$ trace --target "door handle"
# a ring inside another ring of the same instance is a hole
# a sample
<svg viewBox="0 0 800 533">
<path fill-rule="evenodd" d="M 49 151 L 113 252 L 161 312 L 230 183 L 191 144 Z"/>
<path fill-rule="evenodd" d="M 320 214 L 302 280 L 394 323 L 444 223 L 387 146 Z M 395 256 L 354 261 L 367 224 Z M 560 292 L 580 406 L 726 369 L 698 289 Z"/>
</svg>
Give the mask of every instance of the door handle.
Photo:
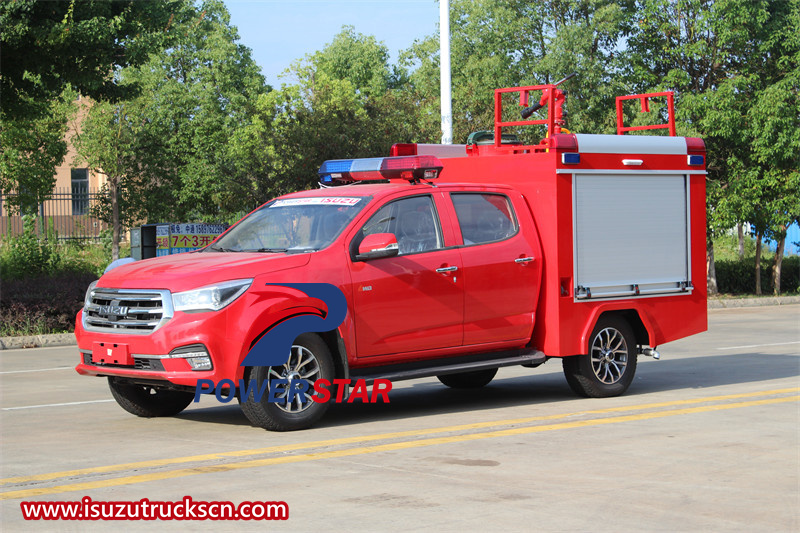
<svg viewBox="0 0 800 533">
<path fill-rule="evenodd" d="M 513 261 L 518 264 L 523 264 L 528 263 L 534 261 L 534 257 L 525 257 L 523 258 L 518 258 Z"/>
<path fill-rule="evenodd" d="M 445 273 L 454 272 L 458 270 L 458 266 L 452 266 L 448 267 L 444 267 L 435 269 L 437 273 Z"/>
</svg>

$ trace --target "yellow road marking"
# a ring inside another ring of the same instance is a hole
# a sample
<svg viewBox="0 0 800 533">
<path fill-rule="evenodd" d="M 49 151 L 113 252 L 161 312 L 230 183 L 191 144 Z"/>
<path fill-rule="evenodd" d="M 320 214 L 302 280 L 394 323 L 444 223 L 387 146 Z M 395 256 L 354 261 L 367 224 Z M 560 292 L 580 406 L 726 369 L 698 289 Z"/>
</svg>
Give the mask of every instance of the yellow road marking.
<svg viewBox="0 0 800 533">
<path fill-rule="evenodd" d="M 49 487 L 11 491 L 0 494 L 0 500 L 34 497 L 51 494 L 111 487 L 184 477 L 200 474 L 215 473 L 280 464 L 294 463 L 424 447 L 452 443 L 508 436 L 529 434 L 542 432 L 662 418 L 674 416 L 796 401 L 800 399 L 800 394 L 794 396 L 712 405 L 595 419 L 536 426 L 520 427 L 484 432 L 416 440 L 410 440 L 357 448 L 250 460 L 233 463 L 194 467 L 167 471 Z"/>
<path fill-rule="evenodd" d="M 225 458 L 242 457 L 358 443 L 451 432 L 481 429 L 489 427 L 520 424 L 590 415 L 599 415 L 623 411 L 631 411 L 746 398 L 750 397 L 792 393 L 800 392 L 800 387 L 754 392 L 714 396 L 710 397 L 598 409 L 553 415 L 491 421 L 468 424 L 380 434 L 349 437 L 244 450 L 240 450 L 199 455 L 160 459 L 95 467 L 27 476 L 0 479 L 0 485 L 57 479 L 83 475 L 108 473 L 120 471 L 216 460 Z"/>
</svg>

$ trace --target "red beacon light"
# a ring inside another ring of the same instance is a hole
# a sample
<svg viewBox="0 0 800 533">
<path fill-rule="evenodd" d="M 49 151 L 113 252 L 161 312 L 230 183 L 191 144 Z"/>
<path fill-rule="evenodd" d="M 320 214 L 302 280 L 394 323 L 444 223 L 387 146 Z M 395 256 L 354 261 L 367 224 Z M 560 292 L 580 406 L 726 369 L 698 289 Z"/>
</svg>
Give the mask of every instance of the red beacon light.
<svg viewBox="0 0 800 533">
<path fill-rule="evenodd" d="M 333 185 L 358 181 L 365 181 L 403 179 L 413 183 L 423 180 L 431 180 L 437 178 L 443 167 L 442 163 L 437 157 L 428 155 L 417 155 L 413 156 L 405 156 L 378 158 L 335 160 L 324 161 L 318 172 L 321 185 Z"/>
</svg>

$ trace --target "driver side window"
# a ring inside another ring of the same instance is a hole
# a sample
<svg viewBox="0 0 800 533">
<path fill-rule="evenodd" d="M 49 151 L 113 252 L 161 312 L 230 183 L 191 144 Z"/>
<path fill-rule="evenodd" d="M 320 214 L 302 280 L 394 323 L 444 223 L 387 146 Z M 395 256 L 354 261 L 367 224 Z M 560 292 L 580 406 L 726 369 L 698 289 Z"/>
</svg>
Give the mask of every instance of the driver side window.
<svg viewBox="0 0 800 533">
<path fill-rule="evenodd" d="M 362 228 L 358 238 L 359 242 L 368 235 L 378 233 L 393 233 L 397 238 L 399 250 L 399 255 L 405 255 L 424 252 L 443 248 L 442 232 L 431 196 L 417 196 L 409 198 L 405 198 L 388 203 L 373 215 Z"/>
</svg>

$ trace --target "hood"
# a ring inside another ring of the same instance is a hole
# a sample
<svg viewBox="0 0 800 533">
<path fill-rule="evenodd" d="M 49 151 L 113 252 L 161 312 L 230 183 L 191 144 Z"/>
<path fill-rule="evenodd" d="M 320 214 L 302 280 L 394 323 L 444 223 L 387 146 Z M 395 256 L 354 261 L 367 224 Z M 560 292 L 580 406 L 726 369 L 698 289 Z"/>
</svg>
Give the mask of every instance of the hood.
<svg viewBox="0 0 800 533">
<path fill-rule="evenodd" d="M 280 253 L 221 253 L 186 253 L 138 261 L 115 268 L 101 277 L 98 286 L 105 288 L 144 289 L 167 289 L 173 292 L 188 290 L 217 282 L 236 279 L 253 278 L 262 274 L 301 267 L 309 263 L 311 253 L 290 254 Z"/>
</svg>

